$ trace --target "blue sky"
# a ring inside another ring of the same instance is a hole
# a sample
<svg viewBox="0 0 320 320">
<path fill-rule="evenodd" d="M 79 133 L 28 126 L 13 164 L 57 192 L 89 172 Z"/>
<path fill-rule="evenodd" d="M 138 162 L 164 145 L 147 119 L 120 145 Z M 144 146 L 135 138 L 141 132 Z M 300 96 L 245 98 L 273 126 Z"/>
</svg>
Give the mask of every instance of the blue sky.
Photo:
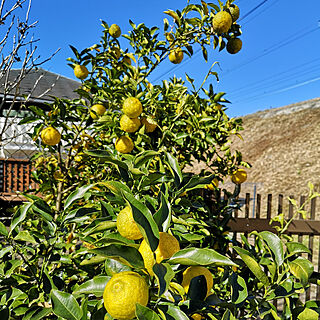
<svg viewBox="0 0 320 320">
<path fill-rule="evenodd" d="M 185 57 L 182 63 L 176 68 L 169 62 L 164 62 L 157 72 L 153 73 L 149 80 L 153 83 L 174 75 L 185 78 L 185 73 L 196 79 L 196 84 L 201 84 L 209 68 L 216 61 L 220 62 L 213 70 L 219 72 L 220 82 L 216 82 L 214 77 L 209 78 L 217 92 L 227 92 L 226 98 L 232 102 L 227 112 L 231 116 L 239 116 L 265 109 L 277 107 L 313 98 L 320 97 L 320 29 L 319 24 L 320 0 L 301 1 L 283 0 L 239 0 L 234 2 L 240 7 L 240 24 L 242 28 L 243 49 L 237 55 L 231 55 L 226 52 L 209 51 L 209 61 L 205 64 L 200 53 L 191 58 Z M 40 39 L 37 52 L 44 59 L 60 48 L 59 53 L 42 67 L 51 71 L 74 79 L 73 71 L 67 64 L 66 59 L 73 56 L 68 44 L 75 46 L 80 50 L 99 42 L 102 30 L 100 19 L 104 20 L 109 24 L 115 23 L 120 25 L 123 33 L 130 31 L 129 18 L 136 23 L 144 22 L 148 27 L 159 26 L 162 32 L 162 21 L 166 16 L 163 11 L 169 9 L 182 9 L 187 2 L 180 0 L 145 1 L 59 0 L 52 1 L 42 0 L 33 0 L 31 12 L 32 21 L 38 20 L 38 24 L 34 31 L 35 37 Z M 262 5 L 247 16 L 247 14 L 260 4 Z M 201 3 L 195 0 L 191 3 Z"/>
</svg>

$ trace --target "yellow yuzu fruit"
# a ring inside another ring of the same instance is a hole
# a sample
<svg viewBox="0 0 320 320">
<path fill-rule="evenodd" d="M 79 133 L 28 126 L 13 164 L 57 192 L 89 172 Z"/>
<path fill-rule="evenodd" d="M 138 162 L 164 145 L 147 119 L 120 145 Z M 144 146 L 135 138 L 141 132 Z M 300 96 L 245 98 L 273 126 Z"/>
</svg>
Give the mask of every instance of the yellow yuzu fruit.
<svg viewBox="0 0 320 320">
<path fill-rule="evenodd" d="M 120 119 L 120 128 L 124 131 L 130 133 L 132 133 L 138 130 L 141 124 L 140 120 L 137 118 L 129 118 L 125 113 Z"/>
<path fill-rule="evenodd" d="M 152 133 L 151 132 L 155 131 L 156 127 L 157 129 L 157 124 L 152 118 L 148 117 L 143 117 L 141 120 L 142 125 L 146 126 L 145 127 L 145 131 L 148 133 Z"/>
<path fill-rule="evenodd" d="M 123 103 L 123 107 L 122 109 L 124 114 L 125 114 L 130 118 L 137 118 L 142 112 L 142 105 L 140 101 L 137 98 L 133 97 L 128 97 L 130 98 L 126 98 Z"/>
<path fill-rule="evenodd" d="M 206 189 L 208 189 L 212 191 L 216 189 L 217 187 L 218 189 L 219 181 L 217 178 L 215 178 L 213 179 L 211 184 L 206 185 Z"/>
<path fill-rule="evenodd" d="M 227 9 L 226 11 L 231 15 L 232 19 L 233 23 L 234 22 L 239 18 L 240 14 L 240 10 L 238 6 L 234 4 L 231 4 Z"/>
<path fill-rule="evenodd" d="M 196 313 L 197 314 L 194 314 L 190 317 L 194 320 L 201 320 L 202 318 L 202 316 L 201 315 Z"/>
<path fill-rule="evenodd" d="M 213 31 L 219 34 L 228 32 L 232 24 L 232 18 L 230 14 L 228 12 L 224 11 L 220 11 L 213 17 L 212 24 Z"/>
<path fill-rule="evenodd" d="M 117 228 L 118 232 L 124 237 L 131 240 L 137 240 L 142 238 L 143 236 L 140 231 L 134 219 L 133 218 L 132 210 L 131 210 L 130 206 L 126 206 L 125 208 L 120 211 L 117 217 L 117 222 L 116 220 Z"/>
<path fill-rule="evenodd" d="M 231 176 L 231 179 L 233 183 L 238 184 L 244 183 L 247 179 L 247 172 L 243 169 L 239 169 L 235 171 L 234 171 Z"/>
<path fill-rule="evenodd" d="M 75 65 L 74 70 L 74 75 L 79 79 L 83 80 L 87 77 L 89 73 L 87 68 L 85 67 L 87 66 L 81 65 Z"/>
<path fill-rule="evenodd" d="M 105 113 L 106 109 L 104 105 L 100 104 L 97 104 L 93 105 L 90 109 L 90 114 L 91 118 L 96 119 L 97 119 Z"/>
<path fill-rule="evenodd" d="M 184 54 L 182 50 L 180 49 L 182 48 L 175 48 L 177 49 L 173 49 L 169 54 L 169 59 L 172 63 L 177 64 L 181 63 L 182 59 L 183 61 Z"/>
<path fill-rule="evenodd" d="M 184 288 L 186 293 L 188 293 L 189 288 L 191 280 L 196 277 L 202 275 L 205 277 L 207 285 L 207 295 L 209 295 L 210 291 L 213 286 L 213 277 L 211 273 L 206 267 L 200 266 L 190 266 L 183 272 L 183 276 L 182 285 Z"/>
<path fill-rule="evenodd" d="M 57 144 L 61 141 L 61 135 L 58 130 L 51 126 L 44 128 L 41 132 L 41 139 L 44 144 L 48 145 L 53 146 Z"/>
<path fill-rule="evenodd" d="M 242 40 L 238 38 L 230 38 L 227 43 L 227 44 L 226 48 L 228 53 L 233 54 L 235 54 L 239 52 L 242 48 Z"/>
<path fill-rule="evenodd" d="M 160 232 L 159 235 L 160 235 L 159 244 L 157 248 L 154 253 L 152 251 L 146 240 L 142 240 L 139 250 L 143 258 L 145 267 L 151 276 L 155 275 L 154 274 L 152 268 L 155 263 L 160 263 L 163 259 L 168 259 L 174 255 L 174 254 L 180 250 L 180 245 L 178 240 L 172 235 L 168 233 L 164 232 Z"/>
<path fill-rule="evenodd" d="M 126 154 L 126 153 L 130 153 L 133 149 L 134 148 L 134 144 L 131 138 L 126 136 L 122 136 L 118 138 L 115 143 L 115 148 L 118 152 Z"/>
<path fill-rule="evenodd" d="M 138 273 L 130 271 L 123 271 L 112 276 L 112 277 L 107 283 L 103 293 L 103 300 L 105 308 L 110 315 L 115 319 L 126 320 L 135 318 L 136 304 L 138 303 L 144 306 L 148 305 L 149 295 L 149 289 L 147 284 L 145 280 Z"/>
<path fill-rule="evenodd" d="M 117 38 L 121 35 L 121 31 L 120 27 L 116 24 L 112 24 L 109 28 L 109 33 L 113 38 Z"/>
</svg>

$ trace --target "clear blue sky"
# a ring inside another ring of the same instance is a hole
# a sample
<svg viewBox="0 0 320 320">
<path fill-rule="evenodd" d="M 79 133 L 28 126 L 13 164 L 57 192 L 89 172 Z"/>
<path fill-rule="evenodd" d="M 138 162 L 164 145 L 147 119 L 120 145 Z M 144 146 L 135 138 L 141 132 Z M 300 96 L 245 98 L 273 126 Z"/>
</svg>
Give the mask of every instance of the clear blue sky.
<svg viewBox="0 0 320 320">
<path fill-rule="evenodd" d="M 168 62 L 163 63 L 157 72 L 153 73 L 149 80 L 153 82 L 168 78 L 174 75 L 184 77 L 186 72 L 200 84 L 214 61 L 219 61 L 220 67 L 216 66 L 214 70 L 219 72 L 220 82 L 216 82 L 214 77 L 209 78 L 217 92 L 227 92 L 226 98 L 232 102 L 227 113 L 231 116 L 243 115 L 269 108 L 277 107 L 313 98 L 320 97 L 320 29 L 318 20 L 320 20 L 320 0 L 303 1 L 281 0 L 239 0 L 234 2 L 240 7 L 241 15 L 243 50 L 234 56 L 225 52 L 209 51 L 209 61 L 205 64 L 200 53 L 191 58 L 185 57 L 184 61 L 176 68 Z M 67 64 L 66 59 L 72 56 L 69 43 L 80 50 L 99 42 L 102 30 L 100 19 L 105 20 L 108 24 L 117 23 L 125 34 L 130 29 L 129 18 L 136 23 L 144 22 L 149 27 L 157 25 L 162 32 L 162 22 L 165 15 L 163 11 L 169 9 L 182 9 L 187 1 L 177 0 L 147 1 L 67 0 L 48 1 L 44 0 L 32 0 L 31 19 L 40 21 L 34 31 L 35 37 L 41 39 L 38 43 L 38 53 L 42 58 L 46 58 L 57 49 L 61 48 L 60 52 L 50 61 L 43 66 L 46 69 L 74 79 L 73 71 Z M 249 12 L 262 2 L 261 6 L 248 15 Z M 195 0 L 191 3 L 201 3 Z"/>
</svg>

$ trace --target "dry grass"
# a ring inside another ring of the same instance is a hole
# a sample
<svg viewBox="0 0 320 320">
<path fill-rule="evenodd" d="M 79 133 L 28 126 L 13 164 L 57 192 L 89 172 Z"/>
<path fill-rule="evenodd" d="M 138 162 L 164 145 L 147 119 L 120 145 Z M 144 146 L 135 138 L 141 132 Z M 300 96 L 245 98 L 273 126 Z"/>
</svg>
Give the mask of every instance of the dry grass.
<svg viewBox="0 0 320 320">
<path fill-rule="evenodd" d="M 233 150 L 240 150 L 243 155 L 243 159 L 249 162 L 253 166 L 248 171 L 248 183 L 242 185 L 242 193 L 248 192 L 253 194 L 253 186 L 256 185 L 256 191 L 261 194 L 266 194 L 270 193 L 274 195 L 282 194 L 286 197 L 292 195 L 297 196 L 308 193 L 308 189 L 307 185 L 310 180 L 315 186 L 316 190 L 320 190 L 320 163 L 319 159 L 320 143 L 320 98 L 314 99 L 280 108 L 272 109 L 256 113 L 243 117 L 243 123 L 244 131 L 241 133 L 243 137 L 243 141 L 235 137 L 233 145 Z M 203 165 L 199 164 L 193 167 L 197 172 Z"/>
</svg>

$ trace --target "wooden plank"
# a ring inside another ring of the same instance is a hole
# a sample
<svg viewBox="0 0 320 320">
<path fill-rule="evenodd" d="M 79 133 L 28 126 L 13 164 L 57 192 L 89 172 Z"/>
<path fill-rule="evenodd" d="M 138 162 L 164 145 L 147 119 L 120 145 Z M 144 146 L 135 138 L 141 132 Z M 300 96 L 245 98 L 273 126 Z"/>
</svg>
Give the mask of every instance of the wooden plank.
<svg viewBox="0 0 320 320">
<path fill-rule="evenodd" d="M 261 215 L 261 195 L 259 194 L 257 194 L 257 199 L 256 214 L 256 218 L 258 218 L 259 219 Z"/>
<path fill-rule="evenodd" d="M 272 206 L 272 194 L 268 194 L 267 199 L 267 219 L 269 220 L 271 218 Z"/>
<path fill-rule="evenodd" d="M 245 218 L 249 218 L 250 204 L 250 193 L 246 193 L 245 200 Z"/>
<path fill-rule="evenodd" d="M 283 196 L 284 195 L 280 194 L 278 196 L 278 209 L 277 213 L 279 214 L 283 213 Z"/>
<path fill-rule="evenodd" d="M 251 232 L 255 230 L 259 232 L 262 231 L 269 231 L 276 232 L 273 226 L 278 225 L 278 223 L 269 224 L 270 220 L 268 219 L 246 218 L 235 218 L 229 222 L 229 226 L 233 232 Z M 304 220 L 293 220 L 288 229 L 286 233 L 298 234 L 305 235 L 309 235 L 311 234 L 316 235 L 320 235 L 320 221 Z"/>
</svg>

